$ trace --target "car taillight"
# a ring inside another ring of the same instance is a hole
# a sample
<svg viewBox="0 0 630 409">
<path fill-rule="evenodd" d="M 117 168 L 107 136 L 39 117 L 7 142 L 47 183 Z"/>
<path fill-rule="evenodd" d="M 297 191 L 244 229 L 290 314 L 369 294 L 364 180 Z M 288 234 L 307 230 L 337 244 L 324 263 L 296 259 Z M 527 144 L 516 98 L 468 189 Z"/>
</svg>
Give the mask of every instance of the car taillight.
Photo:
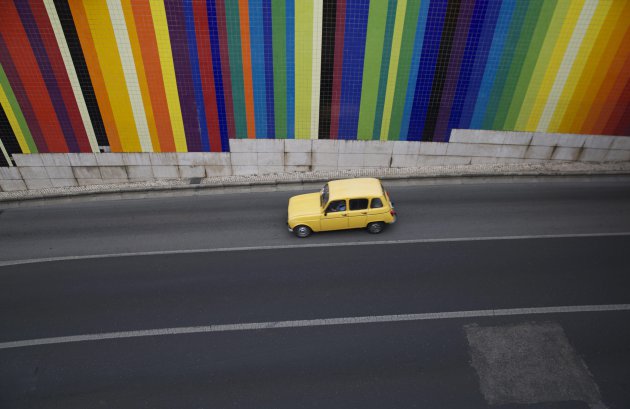
<svg viewBox="0 0 630 409">
<path fill-rule="evenodd" d="M 396 214 L 395 210 L 391 209 L 393 210 L 390 210 L 390 212 L 391 216 L 395 216 Z"/>
</svg>

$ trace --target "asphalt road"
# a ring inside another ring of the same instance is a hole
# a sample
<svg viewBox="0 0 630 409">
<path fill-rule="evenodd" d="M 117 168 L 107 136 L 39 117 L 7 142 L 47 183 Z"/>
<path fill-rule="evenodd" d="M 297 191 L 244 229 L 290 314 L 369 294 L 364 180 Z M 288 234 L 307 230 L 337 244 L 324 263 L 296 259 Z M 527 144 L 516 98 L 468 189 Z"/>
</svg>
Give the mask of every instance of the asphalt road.
<svg viewBox="0 0 630 409">
<path fill-rule="evenodd" d="M 465 408 L 628 408 L 630 401 L 630 311 L 579 312 L 445 318 L 442 312 L 630 304 L 630 235 L 477 240 L 294 248 L 86 259 L 0 266 L 0 408 L 96 408 L 100 407 L 193 408 L 373 408 L 394 407 Z M 0 217 L 2 260 L 81 254 L 261 245 L 385 240 L 630 232 L 630 182 L 612 182 L 402 187 L 389 188 L 401 216 L 400 222 L 376 238 L 361 231 L 321 234 L 299 241 L 288 234 L 283 226 L 288 192 L 140 200 L 4 210 Z M 104 339 L 7 348 L 10 341 L 183 327 L 194 327 L 189 334 Z M 279 321 L 385 316 L 437 313 L 434 319 L 302 326 L 271 328 Z M 199 326 L 270 322 L 267 329 L 201 332 Z"/>
<path fill-rule="evenodd" d="M 300 192 L 269 192 L 261 193 L 233 194 L 76 203 L 34 207 L 0 209 L 0 260 L 10 260 L 80 255 L 272 245 L 301 244 L 286 229 L 286 208 L 289 197 Z M 518 235 L 562 234 L 630 231 L 630 178 L 612 179 L 601 177 L 592 182 L 562 182 L 530 183 L 427 186 L 387 186 L 398 211 L 400 222 L 383 234 L 375 236 L 359 231 L 347 231 L 315 235 L 307 239 L 306 243 L 328 243 L 353 241 L 396 240 Z"/>
</svg>

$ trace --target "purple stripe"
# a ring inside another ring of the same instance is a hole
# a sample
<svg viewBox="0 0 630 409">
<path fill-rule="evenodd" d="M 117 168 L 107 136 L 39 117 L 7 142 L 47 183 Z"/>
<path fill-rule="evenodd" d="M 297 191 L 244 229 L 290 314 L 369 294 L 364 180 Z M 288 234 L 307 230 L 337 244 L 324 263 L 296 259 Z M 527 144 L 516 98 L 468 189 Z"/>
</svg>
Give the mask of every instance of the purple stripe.
<svg viewBox="0 0 630 409">
<path fill-rule="evenodd" d="M 21 109 L 39 153 L 48 153 L 49 149 L 46 142 L 36 117 L 29 99 L 24 88 L 18 73 L 12 61 L 4 40 L 0 34 L 0 61 L 3 67 L 17 101 Z"/>
<path fill-rule="evenodd" d="M 189 60 L 187 38 L 184 11 L 182 7 L 182 2 L 178 0 L 165 0 L 165 6 L 174 64 L 181 110 L 185 130 L 188 152 L 202 152 L 200 129 L 195 100 L 194 85 L 192 75 L 191 65 Z"/>
<path fill-rule="evenodd" d="M 437 142 L 441 142 L 448 139 L 447 131 L 449 119 L 456 91 L 457 83 L 461 67 L 462 58 L 464 54 L 473 9 L 472 4 L 464 6 L 466 7 L 461 8 L 452 45 L 446 80 L 444 87 L 437 121 L 433 140 Z"/>
</svg>

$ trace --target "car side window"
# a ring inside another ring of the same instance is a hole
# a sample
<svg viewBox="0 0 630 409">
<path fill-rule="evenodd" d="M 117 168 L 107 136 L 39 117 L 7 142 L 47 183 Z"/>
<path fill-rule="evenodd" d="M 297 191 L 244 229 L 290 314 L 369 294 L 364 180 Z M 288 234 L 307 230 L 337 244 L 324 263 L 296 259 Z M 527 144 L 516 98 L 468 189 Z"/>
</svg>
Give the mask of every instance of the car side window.
<svg viewBox="0 0 630 409">
<path fill-rule="evenodd" d="M 368 208 L 368 199 L 351 199 L 349 202 L 349 206 L 351 211 L 356 210 L 363 210 Z"/>
<path fill-rule="evenodd" d="M 371 202 L 371 208 L 382 208 L 383 206 L 382 200 L 379 198 L 373 198 Z"/>
<path fill-rule="evenodd" d="M 338 200 L 334 201 L 331 201 L 328 206 L 326 211 L 330 213 L 333 212 L 341 212 L 346 210 L 346 201 L 344 200 Z"/>
</svg>

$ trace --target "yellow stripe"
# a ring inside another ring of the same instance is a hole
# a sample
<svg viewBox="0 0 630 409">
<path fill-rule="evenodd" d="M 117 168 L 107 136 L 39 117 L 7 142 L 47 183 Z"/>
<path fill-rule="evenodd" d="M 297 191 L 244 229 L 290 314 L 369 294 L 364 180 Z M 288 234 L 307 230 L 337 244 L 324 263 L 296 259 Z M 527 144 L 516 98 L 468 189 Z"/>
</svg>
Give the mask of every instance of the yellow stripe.
<svg viewBox="0 0 630 409">
<path fill-rule="evenodd" d="M 131 47 L 136 68 L 136 73 L 138 78 L 141 95 L 145 110 L 146 119 L 152 145 L 153 151 L 157 152 L 161 151 L 154 114 L 150 97 L 148 83 L 146 76 L 139 40 L 136 27 L 135 20 L 131 6 L 131 0 L 122 0 L 121 3 L 124 14 Z"/>
<path fill-rule="evenodd" d="M 613 3 L 598 35 L 594 38 L 595 42 L 582 75 L 576 85 L 576 90 L 565 114 L 564 118 L 559 127 L 564 131 L 577 133 L 581 131 L 581 127 L 592 105 L 594 99 L 608 70 L 608 65 L 615 55 L 628 23 L 627 2 L 617 1 Z M 617 33 L 617 38 L 611 38 L 621 16 L 624 29 Z"/>
<path fill-rule="evenodd" d="M 404 23 L 406 11 L 407 0 L 400 0 L 397 5 L 396 15 L 394 27 L 394 31 L 389 68 L 388 73 L 388 78 L 383 115 L 380 138 L 382 140 L 387 140 L 390 125 L 397 74 Z"/>
<path fill-rule="evenodd" d="M 560 126 L 571 101 L 580 77 L 583 73 L 584 69 L 589 63 L 588 59 L 598 34 L 601 29 L 603 22 L 611 7 L 612 1 L 600 1 L 586 33 L 576 59 L 572 65 L 571 70 L 562 93 L 560 97 L 555 111 L 549 124 L 547 132 L 557 132 L 560 128 Z"/>
<path fill-rule="evenodd" d="M 102 72 L 111 103 L 111 107 L 116 124 L 119 131 L 121 144 L 123 152 L 140 152 L 141 148 L 125 78 L 117 47 L 113 47 L 112 44 L 117 44 L 109 14 L 108 6 L 104 0 L 85 0 L 83 3 L 99 62 L 100 66 L 104 68 Z"/>
<path fill-rule="evenodd" d="M 171 46 L 165 9 L 163 1 L 159 0 L 150 0 L 150 4 L 153 20 L 158 50 L 164 81 L 165 93 L 171 121 L 176 151 L 179 152 L 187 152 L 187 147 L 176 81 L 173 59 L 172 60 Z"/>
<path fill-rule="evenodd" d="M 559 35 L 540 87 L 532 110 L 525 126 L 525 130 L 530 131 L 535 131 L 552 88 L 573 32 L 580 16 L 580 12 L 584 5 L 584 0 L 565 0 L 570 2 L 570 7 Z"/>
<path fill-rule="evenodd" d="M 0 84 L 0 103 L 4 110 L 15 135 L 22 152 L 25 153 L 31 153 L 23 133 L 13 109 L 10 104 L 7 96 L 3 87 Z"/>
</svg>

